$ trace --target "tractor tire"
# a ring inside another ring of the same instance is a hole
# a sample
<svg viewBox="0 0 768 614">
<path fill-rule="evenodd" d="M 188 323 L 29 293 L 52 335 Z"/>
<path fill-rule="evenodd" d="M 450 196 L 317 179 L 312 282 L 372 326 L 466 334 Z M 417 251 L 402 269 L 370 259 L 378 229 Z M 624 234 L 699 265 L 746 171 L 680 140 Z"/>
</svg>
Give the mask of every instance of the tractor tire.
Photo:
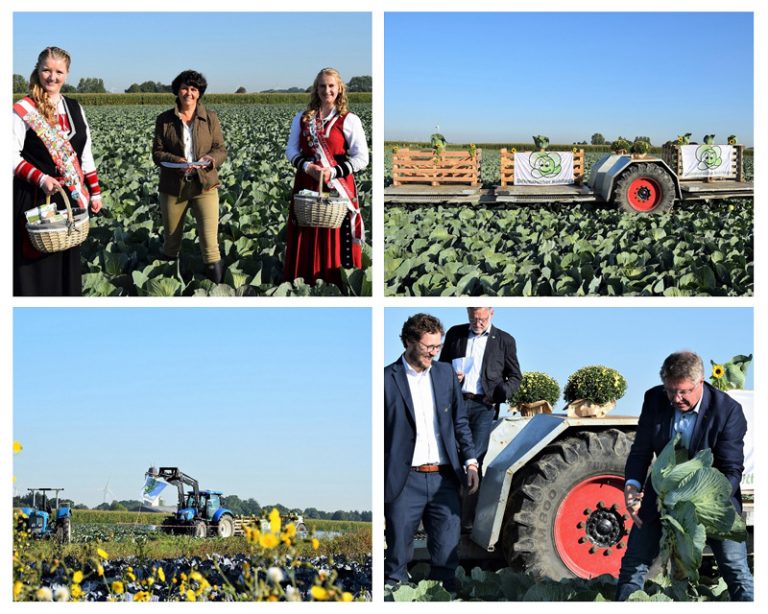
<svg viewBox="0 0 768 614">
<path fill-rule="evenodd" d="M 61 544 L 69 544 L 71 541 L 71 518 L 63 518 L 57 523 L 56 532 L 56 537 L 57 541 Z"/>
<path fill-rule="evenodd" d="M 660 213 L 671 208 L 675 199 L 675 186 L 673 180 L 663 167 L 650 163 L 640 163 L 631 166 L 620 174 L 617 180 L 613 195 L 613 199 L 623 211 L 636 214 Z"/>
<path fill-rule="evenodd" d="M 195 520 L 193 526 L 193 536 L 197 538 L 206 538 L 208 534 L 208 528 L 205 522 L 201 520 Z"/>
<path fill-rule="evenodd" d="M 163 521 L 161 525 L 161 530 L 165 533 L 169 535 L 173 535 L 177 534 L 176 521 L 174 517 L 166 517 Z"/>
<path fill-rule="evenodd" d="M 234 523 L 233 518 L 229 515 L 223 515 L 219 520 L 217 526 L 217 533 L 219 537 L 224 538 L 228 538 L 233 536 L 234 532 Z"/>
<path fill-rule="evenodd" d="M 590 579 L 605 573 L 617 577 L 632 521 L 625 509 L 623 493 L 625 462 L 635 435 L 616 429 L 609 429 L 598 432 L 584 431 L 568 436 L 549 445 L 513 478 L 511 493 L 503 524 L 501 539 L 505 557 L 510 565 L 538 576 L 557 580 L 575 577 Z"/>
</svg>

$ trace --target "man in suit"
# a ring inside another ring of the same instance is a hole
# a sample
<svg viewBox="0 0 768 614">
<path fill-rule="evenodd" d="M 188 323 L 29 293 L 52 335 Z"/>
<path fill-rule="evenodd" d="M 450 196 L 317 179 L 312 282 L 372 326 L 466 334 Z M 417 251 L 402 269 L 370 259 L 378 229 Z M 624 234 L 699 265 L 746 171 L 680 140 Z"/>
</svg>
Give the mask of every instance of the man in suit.
<svg viewBox="0 0 768 614">
<path fill-rule="evenodd" d="M 482 480 L 482 466 L 488 448 L 493 422 L 498 415 L 500 403 L 506 402 L 517 390 L 521 381 L 521 374 L 516 352 L 516 343 L 512 336 L 492 325 L 493 308 L 471 306 L 468 311 L 468 323 L 451 327 L 446 335 L 439 361 L 451 363 L 456 359 L 472 358 L 472 363 L 466 373 L 460 365 L 456 371 L 467 409 L 467 413 L 480 469 L 479 476 Z M 462 514 L 462 526 L 464 531 L 471 531 L 477 501 L 477 494 L 465 496 Z"/>
<path fill-rule="evenodd" d="M 687 448 L 689 459 L 702 449 L 710 448 L 713 455 L 713 466 L 724 474 L 732 485 L 732 501 L 738 511 L 742 510 L 740 486 L 744 463 L 743 444 L 747 424 L 742 408 L 733 398 L 705 383 L 703 362 L 697 354 L 685 351 L 672 354 L 665 359 L 660 372 L 662 384 L 646 391 L 634 441 L 625 468 L 625 504 L 634 522 L 622 562 L 617 587 L 616 600 L 625 601 L 634 591 L 642 590 L 649 567 L 659 552 L 662 529 L 657 503 L 657 495 L 647 474 L 654 456 L 658 456 L 673 436 L 680 432 L 682 445 Z M 746 543 L 712 539 L 707 539 L 727 586 L 732 601 L 752 601 L 754 597 L 754 581 L 747 562 Z"/>
<path fill-rule="evenodd" d="M 431 560 L 430 579 L 441 580 L 448 591 L 456 588 L 455 572 L 458 565 L 458 547 L 460 536 L 460 490 L 463 485 L 474 493 L 479 483 L 474 448 L 460 389 L 453 371 L 448 365 L 433 361 L 442 346 L 443 327 L 438 318 L 420 313 L 410 317 L 402 327 L 401 338 L 405 351 L 401 357 L 384 370 L 385 494 L 385 524 L 386 548 L 384 566 L 386 584 L 408 581 L 407 565 L 412 558 L 414 536 L 421 521 L 427 534 L 427 545 Z"/>
</svg>

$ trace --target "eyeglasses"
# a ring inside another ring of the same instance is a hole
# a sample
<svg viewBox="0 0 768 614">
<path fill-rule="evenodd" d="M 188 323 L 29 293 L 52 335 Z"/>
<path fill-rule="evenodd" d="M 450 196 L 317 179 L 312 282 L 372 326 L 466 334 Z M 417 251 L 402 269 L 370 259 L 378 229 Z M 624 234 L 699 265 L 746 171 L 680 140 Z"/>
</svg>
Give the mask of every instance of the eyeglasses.
<svg viewBox="0 0 768 614">
<path fill-rule="evenodd" d="M 698 382 L 692 387 L 688 389 L 670 389 L 665 386 L 664 390 L 668 397 L 673 398 L 678 396 L 682 397 L 686 397 L 694 392 L 701 382 Z"/>
<path fill-rule="evenodd" d="M 433 352 L 437 352 L 441 350 L 443 346 L 443 344 L 433 345 L 428 345 L 424 344 L 420 341 L 418 341 L 418 343 L 425 351 L 430 353 Z"/>
<path fill-rule="evenodd" d="M 483 318 L 474 316 L 470 316 L 469 319 L 470 322 L 477 322 L 483 324 L 487 323 L 490 319 L 490 317 L 487 317 Z"/>
</svg>

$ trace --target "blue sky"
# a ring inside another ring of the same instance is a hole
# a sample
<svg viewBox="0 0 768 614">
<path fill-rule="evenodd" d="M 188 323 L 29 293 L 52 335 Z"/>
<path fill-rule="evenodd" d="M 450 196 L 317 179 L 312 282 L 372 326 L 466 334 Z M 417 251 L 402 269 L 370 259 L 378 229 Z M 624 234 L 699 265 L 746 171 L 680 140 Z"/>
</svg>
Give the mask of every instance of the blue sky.
<svg viewBox="0 0 768 614">
<path fill-rule="evenodd" d="M 543 371 L 556 379 L 562 390 L 570 374 L 583 366 L 601 364 L 617 369 L 628 380 L 627 394 L 618 401 L 614 414 L 639 415 L 645 390 L 660 383 L 658 373 L 665 357 L 676 350 L 688 349 L 696 352 L 703 358 L 708 377 L 711 360 L 724 363 L 737 354 L 753 355 L 753 327 L 752 310 L 748 308 L 560 308 L 554 307 L 520 308 L 495 308 L 493 323 L 516 338 L 521 371 Z M 403 349 L 399 337 L 402 325 L 409 316 L 420 311 L 439 317 L 446 329 L 466 321 L 466 308 L 389 308 L 385 310 L 384 337 L 385 365 L 398 359 Z M 753 389 L 754 362 L 749 369 L 746 388 Z M 554 409 L 559 410 L 565 406 L 562 397 Z"/>
<path fill-rule="evenodd" d="M 200 486 L 256 499 L 262 505 L 281 503 L 289 507 L 329 510 L 371 510 L 371 318 L 369 308 L 308 308 L 170 308 L 14 309 L 14 437 L 25 449 L 14 457 L 15 489 L 24 494 L 28 487 L 63 486 L 67 497 L 91 506 L 101 503 L 107 481 L 115 499 L 138 499 L 148 466 L 173 465 L 199 480 Z"/>
<path fill-rule="evenodd" d="M 28 79 L 40 51 L 47 46 L 54 45 L 66 49 L 73 59 L 68 82 L 76 86 L 81 77 L 103 78 L 107 91 L 122 92 L 132 84 L 150 80 L 169 84 L 182 69 L 195 68 L 207 77 L 210 93 L 231 93 L 241 86 L 251 93 L 265 89 L 310 86 L 319 69 L 328 66 L 337 67 L 345 81 L 354 76 L 371 75 L 371 13 L 39 13 L 18 13 L 14 14 L 13 72 Z M 51 33 L 40 27 L 41 23 L 56 24 Z M 326 32 L 344 32 L 344 36 L 325 36 Z"/>
<path fill-rule="evenodd" d="M 688 131 L 700 143 L 704 134 L 715 133 L 720 141 L 735 133 L 741 143 L 753 144 L 753 19 L 751 13 L 389 13 L 385 14 L 385 140 L 427 140 L 437 124 L 449 142 L 529 142 L 534 134 L 546 134 L 554 144 L 588 140 L 598 131 L 606 138 L 648 136 L 658 145 Z"/>
</svg>

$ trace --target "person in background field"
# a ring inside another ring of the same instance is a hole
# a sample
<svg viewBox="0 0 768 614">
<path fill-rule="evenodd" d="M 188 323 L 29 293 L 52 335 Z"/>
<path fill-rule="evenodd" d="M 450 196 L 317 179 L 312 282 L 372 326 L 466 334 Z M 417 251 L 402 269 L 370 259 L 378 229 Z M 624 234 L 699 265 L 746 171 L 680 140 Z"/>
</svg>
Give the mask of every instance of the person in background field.
<svg viewBox="0 0 768 614">
<path fill-rule="evenodd" d="M 191 208 L 197 224 L 197 231 L 206 276 L 215 283 L 222 283 L 225 267 L 219 251 L 218 238 L 219 203 L 217 170 L 226 159 L 227 155 L 218 115 L 200 102 L 207 88 L 207 81 L 203 75 L 193 70 L 186 70 L 176 76 L 171 86 L 176 99 L 175 107 L 160 114 L 156 121 L 153 143 L 153 161 L 160 169 L 159 194 L 158 198 L 163 220 L 164 232 L 163 258 L 171 260 L 178 259 L 184 228 L 184 220 L 187 210 Z M 171 168 L 163 164 L 186 164 L 185 168 Z"/>
<path fill-rule="evenodd" d="M 442 581 L 447 590 L 455 590 L 460 532 L 460 491 L 464 486 L 470 492 L 475 492 L 479 484 L 474 448 L 459 385 L 450 366 L 433 361 L 440 350 L 443 328 L 439 320 L 431 315 L 421 313 L 410 317 L 402 327 L 401 338 L 405 351 L 397 361 L 384 369 L 385 532 L 386 546 L 384 566 L 385 583 L 394 584 L 409 581 L 407 566 L 413 556 L 413 540 L 420 523 L 424 525 L 431 562 L 430 579 Z"/>
<path fill-rule="evenodd" d="M 498 417 L 499 405 L 512 397 L 519 387 L 522 377 L 517 356 L 515 338 L 491 324 L 494 309 L 485 307 L 471 307 L 467 309 L 469 323 L 451 327 L 446 334 L 444 346 L 439 361 L 450 363 L 458 359 L 471 359 L 471 365 L 465 373 L 460 366 L 455 369 L 462 390 L 482 480 L 482 466 L 487 451 L 494 419 Z M 465 497 L 462 512 L 462 529 L 466 532 L 471 530 L 477 503 L 477 494 Z M 466 360 L 456 362 L 466 364 Z"/>
<path fill-rule="evenodd" d="M 678 432 L 681 436 L 681 443 L 688 451 L 688 457 L 692 458 L 697 452 L 709 448 L 713 455 L 713 466 L 722 472 L 731 483 L 733 504 L 740 513 L 742 506 L 740 486 L 744 461 L 743 447 L 747 424 L 741 405 L 728 395 L 716 389 L 704 381 L 704 367 L 701 358 L 695 353 L 684 351 L 671 354 L 665 360 L 659 373 L 663 384 L 646 391 L 634 441 L 628 456 L 625 471 L 625 504 L 634 522 L 622 561 L 617 586 L 616 599 L 623 602 L 634 592 L 643 589 L 646 575 L 653 560 L 659 553 L 662 530 L 656 495 L 648 471 L 653 460 Z M 746 543 L 710 538 L 706 540 L 715 557 L 719 570 L 725 580 L 732 601 L 754 601 L 754 580 L 748 566 Z"/>
<path fill-rule="evenodd" d="M 293 118 L 285 154 L 296 169 L 292 195 L 304 189 L 316 191 L 321 182 L 325 190 L 334 189 L 350 202 L 350 211 L 339 229 L 298 227 L 292 210 L 287 222 L 284 278 L 287 282 L 302 277 L 306 283 L 313 284 L 319 279 L 341 285 L 341 268 L 362 268 L 362 245 L 365 239 L 354 174 L 368 166 L 369 154 L 365 134 L 359 117 L 348 110 L 345 84 L 337 70 L 325 67 L 316 75 L 307 109 Z"/>
<path fill-rule="evenodd" d="M 99 212 L 102 205 L 100 188 L 92 152 L 90 130 L 80 103 L 62 95 L 61 90 L 69 74 L 71 59 L 66 51 L 57 47 L 47 47 L 39 55 L 30 79 L 29 94 L 13 105 L 12 133 L 13 193 L 13 255 L 14 261 L 13 290 L 15 296 L 79 296 L 81 292 L 81 266 L 79 245 L 57 253 L 43 254 L 32 246 L 27 233 L 25 211 L 44 203 L 47 194 L 60 210 L 66 207 L 58 189 L 65 189 L 73 208 L 89 209 L 94 214 Z"/>
</svg>

